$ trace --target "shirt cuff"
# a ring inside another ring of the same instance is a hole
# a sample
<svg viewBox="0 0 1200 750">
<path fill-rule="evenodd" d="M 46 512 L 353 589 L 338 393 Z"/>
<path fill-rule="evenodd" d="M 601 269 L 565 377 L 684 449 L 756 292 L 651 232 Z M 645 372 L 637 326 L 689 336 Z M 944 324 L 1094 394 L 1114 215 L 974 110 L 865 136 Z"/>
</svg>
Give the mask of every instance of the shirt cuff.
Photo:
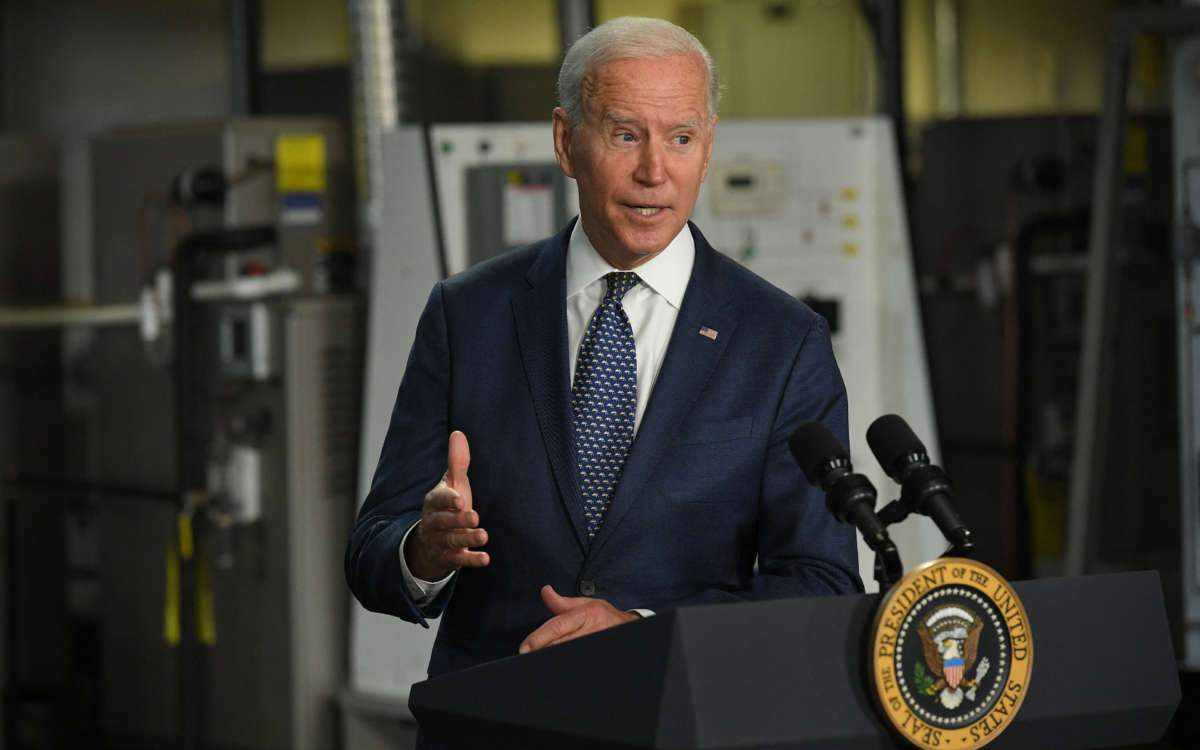
<svg viewBox="0 0 1200 750">
<path fill-rule="evenodd" d="M 644 618 L 651 617 L 655 615 L 654 611 L 647 609 L 638 608 L 634 608 L 627 611 L 633 612 L 639 615 Z"/>
<path fill-rule="evenodd" d="M 404 552 L 407 540 L 421 520 L 417 520 L 406 532 L 399 547 L 399 554 L 405 586 L 415 606 L 422 607 L 432 602 L 446 585 L 450 582 L 454 575 L 453 571 L 441 580 L 432 582 L 416 577 L 408 567 Z"/>
</svg>

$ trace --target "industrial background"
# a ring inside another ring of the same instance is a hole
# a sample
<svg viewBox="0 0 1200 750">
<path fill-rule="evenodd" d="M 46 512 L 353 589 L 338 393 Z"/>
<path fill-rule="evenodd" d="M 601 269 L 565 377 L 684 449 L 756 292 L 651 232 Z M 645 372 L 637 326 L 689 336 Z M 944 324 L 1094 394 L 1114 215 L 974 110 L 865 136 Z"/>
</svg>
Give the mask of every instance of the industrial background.
<svg viewBox="0 0 1200 750">
<path fill-rule="evenodd" d="M 1145 569 L 1160 571 L 1185 697 L 1162 747 L 1200 746 L 1196 669 L 1200 669 L 1200 343 L 1190 301 L 1200 282 L 1192 194 L 1200 128 L 1200 67 L 1180 52 L 1200 29 L 1200 8 L 1186 2 L 1091 0 L 154 0 L 0 0 L 0 748 L 359 748 L 412 746 L 414 729 L 404 700 L 429 647 L 362 616 L 343 584 L 341 555 L 407 353 L 406 341 L 430 286 L 441 276 L 554 231 L 574 213 L 573 186 L 556 170 L 547 137 L 562 48 L 591 25 L 622 15 L 660 16 L 690 29 L 711 51 L 724 87 L 717 143 L 726 167 L 701 196 L 714 244 L 809 302 L 830 319 L 843 368 L 917 395 L 911 410 L 928 415 L 927 444 L 954 481 L 956 503 L 978 539 L 977 557 L 1012 579 Z M 909 362 L 889 357 L 878 305 L 898 278 Z M 399 655 L 374 665 L 355 658 L 356 642 L 370 641 Z M 829 145 L 826 167 L 790 141 Z"/>
</svg>

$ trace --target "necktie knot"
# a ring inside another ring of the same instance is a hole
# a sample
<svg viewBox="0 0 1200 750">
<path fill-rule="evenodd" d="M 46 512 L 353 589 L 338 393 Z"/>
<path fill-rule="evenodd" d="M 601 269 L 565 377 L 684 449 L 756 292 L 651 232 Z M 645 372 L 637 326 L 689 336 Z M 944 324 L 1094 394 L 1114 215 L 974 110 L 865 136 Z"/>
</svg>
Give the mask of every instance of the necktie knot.
<svg viewBox="0 0 1200 750">
<path fill-rule="evenodd" d="M 611 272 L 605 276 L 607 286 L 605 298 L 613 298 L 619 302 L 625 294 L 639 282 L 639 278 L 635 272 Z"/>
</svg>

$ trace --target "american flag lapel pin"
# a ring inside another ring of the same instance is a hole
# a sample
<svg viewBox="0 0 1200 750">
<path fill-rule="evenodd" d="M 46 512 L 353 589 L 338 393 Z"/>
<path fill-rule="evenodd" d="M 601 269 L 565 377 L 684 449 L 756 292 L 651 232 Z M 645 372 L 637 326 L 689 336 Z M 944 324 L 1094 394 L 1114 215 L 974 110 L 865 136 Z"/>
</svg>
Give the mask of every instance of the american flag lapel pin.
<svg viewBox="0 0 1200 750">
<path fill-rule="evenodd" d="M 701 326 L 698 332 L 701 335 L 711 340 L 715 341 L 718 335 L 718 331 L 714 329 L 710 328 L 706 326 Z"/>
</svg>

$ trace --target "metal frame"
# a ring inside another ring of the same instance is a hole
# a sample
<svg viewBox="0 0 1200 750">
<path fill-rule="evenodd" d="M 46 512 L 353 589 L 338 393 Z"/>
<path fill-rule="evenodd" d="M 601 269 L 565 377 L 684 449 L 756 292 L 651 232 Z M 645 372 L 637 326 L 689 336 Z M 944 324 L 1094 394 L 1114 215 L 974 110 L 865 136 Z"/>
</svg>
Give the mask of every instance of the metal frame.
<svg viewBox="0 0 1200 750">
<path fill-rule="evenodd" d="M 1175 48 L 1171 74 L 1173 114 L 1174 210 L 1174 245 L 1176 269 L 1176 305 L 1178 370 L 1182 560 L 1184 631 L 1183 663 L 1190 668 L 1200 667 L 1200 444 L 1200 384 L 1196 381 L 1200 373 L 1200 329 L 1193 318 L 1194 302 L 1200 298 L 1200 213 L 1197 204 L 1193 176 L 1200 168 L 1200 85 L 1196 76 L 1200 66 L 1200 34 L 1192 34 Z"/>
</svg>

